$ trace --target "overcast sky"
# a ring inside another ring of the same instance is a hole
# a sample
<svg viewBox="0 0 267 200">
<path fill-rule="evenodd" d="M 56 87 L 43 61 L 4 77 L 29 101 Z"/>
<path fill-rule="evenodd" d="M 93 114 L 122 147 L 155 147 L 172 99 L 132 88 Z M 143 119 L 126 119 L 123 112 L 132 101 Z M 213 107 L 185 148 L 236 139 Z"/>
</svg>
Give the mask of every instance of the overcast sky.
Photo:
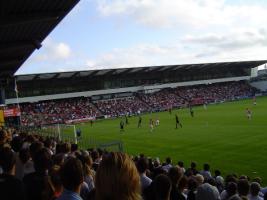
<svg viewBox="0 0 267 200">
<path fill-rule="evenodd" d="M 267 0 L 81 0 L 80 2 L 46 39 L 41 49 L 34 52 L 18 71 L 17 74 L 71 71 L 76 70 L 85 70 L 99 68 L 108 68 L 150 66 L 159 65 L 216 62 L 228 61 L 251 60 L 267 59 Z"/>
</svg>

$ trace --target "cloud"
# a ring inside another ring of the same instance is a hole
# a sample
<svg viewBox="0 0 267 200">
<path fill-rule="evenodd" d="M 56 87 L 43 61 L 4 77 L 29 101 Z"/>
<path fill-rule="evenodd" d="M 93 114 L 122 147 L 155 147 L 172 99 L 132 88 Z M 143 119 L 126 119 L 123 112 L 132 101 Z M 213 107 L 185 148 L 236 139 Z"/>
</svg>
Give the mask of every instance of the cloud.
<svg viewBox="0 0 267 200">
<path fill-rule="evenodd" d="M 55 42 L 49 38 L 44 41 L 43 46 L 38 54 L 35 54 L 32 58 L 32 60 L 33 62 L 38 61 L 53 61 L 64 60 L 70 58 L 72 53 L 71 49 L 69 45 L 63 42 Z"/>
<path fill-rule="evenodd" d="M 264 21 L 266 24 L 267 14 L 267 10 L 266 6 L 254 4 L 233 5 L 227 4 L 225 0 L 152 0 L 97 0 L 97 7 L 100 14 L 107 17 L 113 16 L 126 17 L 133 19 L 136 23 L 141 24 L 147 27 L 166 28 L 174 27 L 178 25 L 189 26 L 197 28 L 202 27 L 206 27 L 211 25 L 228 26 L 246 24 L 250 26 L 262 26 Z"/>
</svg>

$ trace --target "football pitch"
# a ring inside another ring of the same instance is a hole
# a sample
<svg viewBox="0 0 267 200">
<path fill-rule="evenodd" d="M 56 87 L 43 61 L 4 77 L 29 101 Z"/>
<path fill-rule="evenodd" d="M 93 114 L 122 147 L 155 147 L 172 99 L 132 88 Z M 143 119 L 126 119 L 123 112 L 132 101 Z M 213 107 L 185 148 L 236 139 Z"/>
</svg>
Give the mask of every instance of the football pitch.
<svg viewBox="0 0 267 200">
<path fill-rule="evenodd" d="M 76 126 L 81 128 L 82 132 L 83 141 L 89 140 L 89 138 L 104 142 L 119 140 L 123 142 L 123 147 L 125 152 L 131 155 L 137 155 L 143 152 L 146 156 L 154 158 L 158 157 L 163 161 L 168 156 L 172 158 L 174 165 L 179 160 L 184 161 L 186 169 L 192 161 L 197 161 L 198 169 L 201 170 L 204 163 L 210 163 L 212 173 L 219 168 L 224 175 L 234 173 L 238 175 L 246 174 L 252 178 L 260 176 L 267 185 L 267 126 L 266 122 L 267 116 L 267 97 L 258 97 L 256 106 L 252 105 L 252 99 L 207 106 L 207 111 L 202 106 L 194 107 L 194 117 L 191 117 L 188 109 L 173 110 L 171 115 L 167 112 L 155 113 L 142 115 L 142 127 L 137 129 L 138 117 L 129 117 L 129 125 L 125 125 L 125 131 L 120 134 L 119 125 L 122 118 L 118 119 L 97 121 L 91 128 L 91 124 L 81 124 Z M 161 124 L 150 133 L 149 122 L 150 118 L 154 119 L 159 118 Z M 182 128 L 175 129 L 175 114 L 177 113 L 183 126 Z M 247 120 L 245 111 L 246 107 L 252 109 L 252 120 Z"/>
</svg>

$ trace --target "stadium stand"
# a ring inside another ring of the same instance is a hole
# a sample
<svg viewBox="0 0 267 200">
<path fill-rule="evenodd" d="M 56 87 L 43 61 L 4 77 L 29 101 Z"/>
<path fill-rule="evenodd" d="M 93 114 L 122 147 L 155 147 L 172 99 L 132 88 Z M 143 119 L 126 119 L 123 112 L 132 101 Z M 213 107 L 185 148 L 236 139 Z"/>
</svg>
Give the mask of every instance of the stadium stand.
<svg viewBox="0 0 267 200">
<path fill-rule="evenodd" d="M 133 94 L 134 96 L 119 98 L 114 98 L 106 100 L 100 100 L 92 101 L 89 97 L 71 98 L 58 100 L 38 102 L 36 103 L 27 103 L 21 104 L 21 123 L 26 126 L 38 126 L 47 124 L 68 123 L 80 121 L 84 119 L 91 120 L 104 116 L 107 118 L 114 117 L 118 117 L 127 115 L 131 116 L 141 113 L 162 111 L 171 108 L 176 108 L 185 107 L 189 105 L 201 105 L 205 103 L 217 103 L 242 99 L 254 96 L 257 90 L 244 81 L 235 82 L 217 83 L 204 85 L 181 87 L 165 89 L 149 94 L 140 93 Z M 10 105 L 10 108 L 17 105 Z"/>
<path fill-rule="evenodd" d="M 239 176 L 232 174 L 222 177 L 219 170 L 215 170 L 215 174 L 211 174 L 209 165 L 205 163 L 202 171 L 194 161 L 186 171 L 181 166 L 182 161 L 177 165 L 171 161 L 171 158 L 167 158 L 165 162 L 161 162 L 158 158 L 154 159 L 149 159 L 143 154 L 133 157 L 123 153 L 108 152 L 104 150 L 96 149 L 81 150 L 77 145 L 68 143 L 63 143 L 54 138 L 44 137 L 11 128 L 12 129 L 0 129 L 0 189 L 1 199 L 41 199 L 45 200 L 60 199 L 81 199 L 85 200 L 98 199 L 121 199 L 146 200 L 165 199 L 169 200 L 179 199 L 190 200 L 194 199 L 201 200 L 216 200 L 220 199 L 224 200 L 237 199 L 262 200 L 266 194 L 266 188 L 261 187 L 261 178 L 256 178 L 252 180 L 248 177 L 243 175 Z"/>
</svg>

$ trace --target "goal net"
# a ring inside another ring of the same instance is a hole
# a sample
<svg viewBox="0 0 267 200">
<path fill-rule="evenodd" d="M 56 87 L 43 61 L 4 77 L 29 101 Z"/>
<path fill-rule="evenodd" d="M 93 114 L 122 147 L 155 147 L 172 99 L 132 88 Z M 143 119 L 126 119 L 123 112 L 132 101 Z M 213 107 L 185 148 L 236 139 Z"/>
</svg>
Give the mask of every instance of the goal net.
<svg viewBox="0 0 267 200">
<path fill-rule="evenodd" d="M 77 143 L 76 126 L 74 125 L 59 124 L 55 124 L 53 125 L 45 125 L 41 127 L 41 134 L 44 136 L 52 137 L 57 138 L 61 141 L 75 143 Z"/>
</svg>

